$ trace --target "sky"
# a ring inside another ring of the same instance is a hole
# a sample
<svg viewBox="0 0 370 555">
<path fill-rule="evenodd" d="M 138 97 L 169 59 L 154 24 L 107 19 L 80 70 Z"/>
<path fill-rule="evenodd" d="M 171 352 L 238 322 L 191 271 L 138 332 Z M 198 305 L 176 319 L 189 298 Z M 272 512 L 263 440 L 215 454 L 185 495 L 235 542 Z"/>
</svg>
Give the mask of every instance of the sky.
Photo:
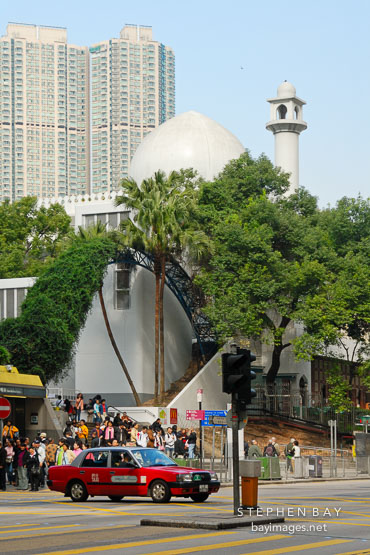
<svg viewBox="0 0 370 555">
<path fill-rule="evenodd" d="M 296 86 L 297 96 L 308 102 L 302 114 L 309 128 L 300 135 L 300 183 L 319 199 L 320 206 L 334 205 L 343 196 L 355 197 L 360 194 L 367 199 L 370 195 L 370 108 L 370 45 L 369 36 L 370 4 L 369 0 L 313 0 L 309 2 L 262 0 L 185 0 L 104 0 L 64 0 L 59 2 L 47 0 L 0 0 L 0 34 L 5 35 L 7 22 L 15 22 L 68 27 L 68 42 L 80 45 L 90 45 L 103 40 L 119 36 L 120 29 L 127 23 L 153 26 L 154 39 L 172 47 L 176 57 L 176 114 L 195 109 L 215 120 L 234 133 L 255 158 L 264 152 L 272 161 L 274 156 L 274 137 L 264 126 L 269 118 L 269 106 L 265 99 L 275 97 L 278 85 L 286 79 Z"/>
</svg>

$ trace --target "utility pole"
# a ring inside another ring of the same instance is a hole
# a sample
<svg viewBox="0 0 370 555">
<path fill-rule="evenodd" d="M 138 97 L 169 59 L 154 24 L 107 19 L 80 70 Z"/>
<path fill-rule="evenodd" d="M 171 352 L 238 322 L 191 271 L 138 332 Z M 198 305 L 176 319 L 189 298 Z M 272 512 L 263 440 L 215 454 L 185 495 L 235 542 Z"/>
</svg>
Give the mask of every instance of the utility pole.
<svg viewBox="0 0 370 555">
<path fill-rule="evenodd" d="M 238 509 L 240 506 L 239 475 L 239 444 L 238 439 L 239 421 L 237 409 L 237 400 L 236 395 L 234 392 L 232 395 L 232 446 L 233 468 L 233 509 L 234 515 L 238 515 Z"/>
</svg>

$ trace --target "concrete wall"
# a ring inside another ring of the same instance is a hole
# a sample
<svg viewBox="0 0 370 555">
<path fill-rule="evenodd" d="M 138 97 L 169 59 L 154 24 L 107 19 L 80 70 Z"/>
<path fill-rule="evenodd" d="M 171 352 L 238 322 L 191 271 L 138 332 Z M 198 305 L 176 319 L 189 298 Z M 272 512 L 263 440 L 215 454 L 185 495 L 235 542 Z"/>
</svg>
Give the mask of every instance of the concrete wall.
<svg viewBox="0 0 370 555">
<path fill-rule="evenodd" d="M 62 436 L 62 431 L 64 428 L 63 421 L 59 420 L 56 414 L 48 399 L 37 399 L 27 398 L 25 405 L 25 429 L 26 437 L 28 437 L 32 440 L 41 432 L 47 433 L 48 437 L 52 437 L 56 440 Z M 38 424 L 31 424 L 31 415 L 37 415 L 38 419 Z"/>
</svg>

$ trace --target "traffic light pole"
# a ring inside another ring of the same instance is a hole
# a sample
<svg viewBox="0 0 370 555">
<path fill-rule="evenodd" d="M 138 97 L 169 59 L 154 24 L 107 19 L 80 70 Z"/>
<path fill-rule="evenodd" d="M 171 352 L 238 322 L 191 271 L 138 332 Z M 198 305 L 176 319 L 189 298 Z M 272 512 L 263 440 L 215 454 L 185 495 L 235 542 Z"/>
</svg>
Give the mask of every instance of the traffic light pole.
<svg viewBox="0 0 370 555">
<path fill-rule="evenodd" d="M 237 410 L 237 401 L 235 392 L 232 396 L 232 447 L 233 469 L 233 503 L 234 515 L 238 515 L 238 509 L 240 506 L 239 475 L 239 445 L 238 438 L 239 422 Z"/>
</svg>

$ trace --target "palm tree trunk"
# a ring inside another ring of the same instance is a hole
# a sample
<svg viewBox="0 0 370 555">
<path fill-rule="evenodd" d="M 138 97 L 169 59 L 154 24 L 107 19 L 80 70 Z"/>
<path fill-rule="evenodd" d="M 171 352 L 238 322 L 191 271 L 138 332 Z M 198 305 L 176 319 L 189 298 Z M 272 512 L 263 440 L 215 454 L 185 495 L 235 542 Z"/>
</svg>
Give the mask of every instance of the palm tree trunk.
<svg viewBox="0 0 370 555">
<path fill-rule="evenodd" d="M 141 401 L 125 364 L 120 353 L 117 345 L 114 338 L 108 318 L 102 291 L 102 285 L 101 285 L 98 292 L 99 294 L 99 298 L 105 324 L 110 341 L 119 361 L 125 375 L 132 391 L 137 407 L 141 405 Z"/>
<path fill-rule="evenodd" d="M 165 391 L 165 378 L 164 343 L 164 297 L 165 275 L 165 258 L 163 255 L 161 258 L 161 271 L 160 294 L 159 298 L 160 320 L 160 401 L 163 402 L 164 395 Z"/>
<path fill-rule="evenodd" d="M 155 401 L 159 400 L 158 399 L 159 389 L 159 332 L 160 300 L 160 279 L 161 275 L 160 262 L 157 255 L 154 262 L 155 282 L 155 374 L 154 397 Z"/>
</svg>

